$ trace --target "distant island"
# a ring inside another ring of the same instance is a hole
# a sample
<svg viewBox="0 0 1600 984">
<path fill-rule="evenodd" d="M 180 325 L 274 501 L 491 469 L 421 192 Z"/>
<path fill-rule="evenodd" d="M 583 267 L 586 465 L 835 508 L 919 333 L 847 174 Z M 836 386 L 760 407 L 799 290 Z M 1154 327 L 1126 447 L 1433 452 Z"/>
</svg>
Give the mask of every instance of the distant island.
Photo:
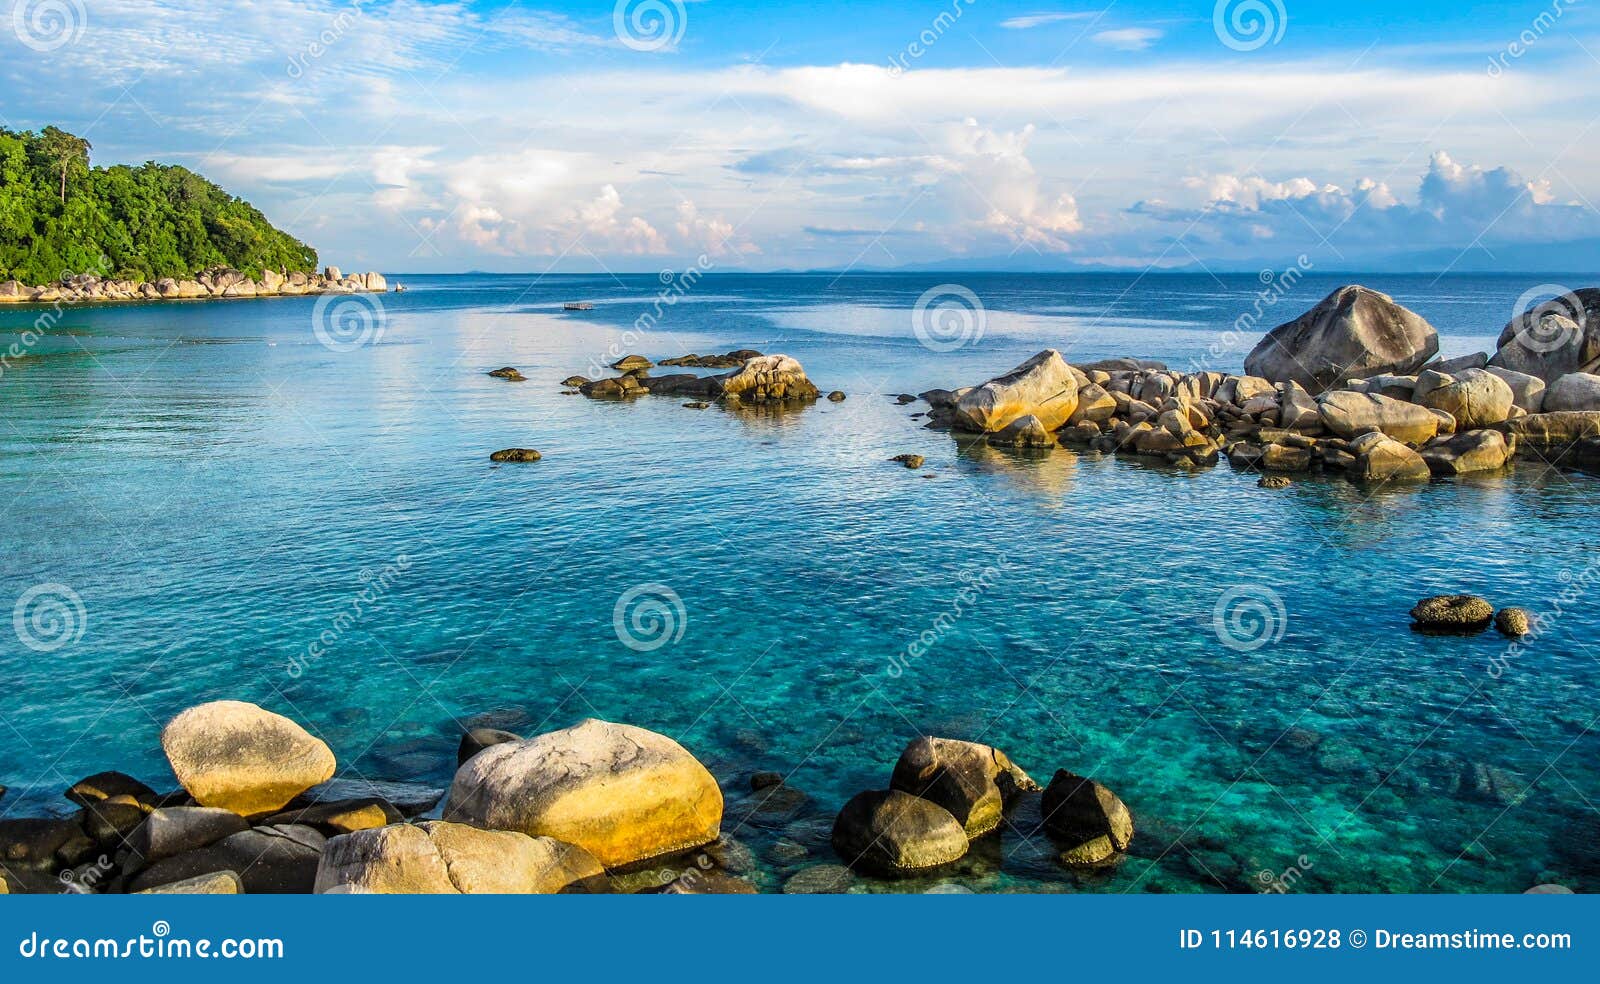
<svg viewBox="0 0 1600 984">
<path fill-rule="evenodd" d="M 118 300 L 255 296 L 387 289 L 378 273 L 345 276 L 335 267 L 317 275 L 318 251 L 272 225 L 256 207 L 184 167 L 150 162 L 137 166 L 92 167 L 89 141 L 51 125 L 37 132 L 0 129 L 0 301 L 54 301 L 62 298 Z"/>
</svg>

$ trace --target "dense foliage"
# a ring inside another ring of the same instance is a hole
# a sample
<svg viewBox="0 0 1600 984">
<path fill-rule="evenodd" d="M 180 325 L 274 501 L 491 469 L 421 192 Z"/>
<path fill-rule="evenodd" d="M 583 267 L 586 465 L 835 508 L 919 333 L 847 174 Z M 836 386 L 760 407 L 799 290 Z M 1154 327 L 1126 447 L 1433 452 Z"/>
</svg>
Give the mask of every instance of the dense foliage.
<svg viewBox="0 0 1600 984">
<path fill-rule="evenodd" d="M 257 209 L 186 168 L 149 163 L 139 166 L 90 167 L 88 142 L 51 126 L 37 133 L 0 130 L 0 281 L 16 280 L 26 284 L 52 283 L 69 274 L 93 273 L 105 278 L 152 280 L 162 277 L 186 278 L 211 267 L 228 266 L 258 278 L 265 269 L 313 271 L 317 264 L 317 252 L 271 225 Z"/>
</svg>

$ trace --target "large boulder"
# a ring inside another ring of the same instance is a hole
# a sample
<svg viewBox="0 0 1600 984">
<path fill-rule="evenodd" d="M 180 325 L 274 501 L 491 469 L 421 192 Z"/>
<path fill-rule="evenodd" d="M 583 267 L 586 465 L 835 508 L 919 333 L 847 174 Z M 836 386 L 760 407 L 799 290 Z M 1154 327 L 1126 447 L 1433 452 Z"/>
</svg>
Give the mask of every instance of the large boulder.
<svg viewBox="0 0 1600 984">
<path fill-rule="evenodd" d="M 128 884 L 129 891 L 138 892 L 205 875 L 228 871 L 237 873 L 249 894 L 310 894 L 313 890 L 317 868 L 327 840 L 319 833 L 306 826 L 278 825 L 257 827 L 234 834 L 210 846 L 157 861 L 133 877 Z"/>
<path fill-rule="evenodd" d="M 1589 372 L 1600 366 L 1600 288 L 1586 288 L 1538 306 L 1511 320 L 1502 331 L 1498 340 L 1498 350 L 1489 365 L 1534 375 L 1548 383 L 1573 372 Z"/>
<path fill-rule="evenodd" d="M 1111 790 L 1099 783 L 1066 770 L 1059 770 L 1044 792 L 1040 807 L 1045 828 L 1063 847 L 1062 860 L 1072 864 L 1097 865 L 1112 861 L 1130 846 L 1134 831 L 1133 818 L 1124 803 Z"/>
<path fill-rule="evenodd" d="M 1512 456 L 1512 447 L 1500 432 L 1491 430 L 1475 430 L 1440 438 L 1430 444 L 1420 452 L 1422 458 L 1434 475 L 1458 475 L 1497 470 L 1505 466 Z"/>
<path fill-rule="evenodd" d="M 1539 377 L 1516 371 L 1494 366 L 1490 366 L 1485 370 L 1501 379 L 1510 387 L 1513 393 L 1513 405 L 1530 414 L 1542 412 L 1546 383 Z"/>
<path fill-rule="evenodd" d="M 1055 431 L 1067 424 L 1078 405 L 1079 391 L 1077 377 L 1058 351 L 1052 349 L 1041 352 L 1008 373 L 990 380 L 965 392 L 955 405 L 954 424 L 961 429 L 976 432 L 998 432 L 1017 419 L 1029 415 L 1036 417 L 1047 430 Z"/>
<path fill-rule="evenodd" d="M 995 829 L 1000 823 L 1007 807 L 1020 793 L 1039 789 L 1039 785 L 998 749 L 986 745 L 957 740 L 925 736 L 913 740 L 902 753 L 894 769 L 890 784 L 891 788 L 931 801 L 951 813 L 963 826 L 968 837 L 978 837 Z"/>
<path fill-rule="evenodd" d="M 846 863 L 865 872 L 888 876 L 915 874 L 939 867 L 961 858 L 968 850 L 968 837 L 962 825 L 948 810 L 928 800 L 897 790 L 863 792 L 851 799 L 836 818 L 831 837 L 834 849 Z"/>
<path fill-rule="evenodd" d="M 278 811 L 300 793 L 333 777 L 336 761 L 329 747 L 292 720 L 244 701 L 218 701 L 189 708 L 172 719 L 161 732 L 162 747 L 180 784 L 202 806 L 220 807 L 245 816 Z"/>
<path fill-rule="evenodd" d="M 819 398 L 821 392 L 807 377 L 803 368 L 797 360 L 785 355 L 768 355 L 748 359 L 741 368 L 719 378 L 722 396 L 735 398 L 741 402 L 758 404 L 765 403 L 810 402 Z"/>
<path fill-rule="evenodd" d="M 1600 375 L 1574 372 L 1560 377 L 1550 384 L 1544 395 L 1543 410 L 1549 412 L 1578 411 L 1600 411 Z"/>
<path fill-rule="evenodd" d="M 315 880 L 315 892 L 365 894 L 554 894 L 575 885 L 603 880 L 605 871 L 597 859 L 581 848 L 547 837 L 533 838 L 519 832 L 484 830 L 462 824 L 433 821 L 414 825 L 400 824 L 355 832 L 330 839 L 322 855 Z"/>
<path fill-rule="evenodd" d="M 1428 408 L 1443 410 L 1452 416 L 1460 430 L 1478 429 L 1502 422 L 1508 418 L 1515 401 L 1515 395 L 1508 383 L 1496 375 L 1481 369 L 1468 369 L 1454 374 L 1452 381 L 1432 389 L 1419 401 Z"/>
<path fill-rule="evenodd" d="M 1339 437 L 1349 439 L 1365 433 L 1380 432 L 1403 443 L 1421 444 L 1436 436 L 1440 420 L 1425 407 L 1374 394 L 1341 390 L 1323 394 L 1319 399 L 1319 409 L 1324 425 Z"/>
<path fill-rule="evenodd" d="M 497 829 L 519 831 L 534 837 L 549 836 L 584 848 L 609 868 L 698 847 L 718 838 L 723 808 L 723 795 L 711 774 L 676 741 L 641 728 L 589 718 L 576 726 L 525 740 L 492 745 L 467 761 L 455 774 L 445 818 Z"/>
<path fill-rule="evenodd" d="M 248 822 L 232 811 L 218 808 L 196 807 L 167 807 L 155 810 L 127 837 L 127 847 L 147 864 L 202 848 L 250 828 Z"/>
<path fill-rule="evenodd" d="M 1273 329 L 1244 360 L 1247 373 L 1277 382 L 1295 381 L 1315 395 L 1349 379 L 1360 379 L 1384 373 L 1404 375 L 1414 373 L 1438 353 L 1438 332 L 1424 319 L 1394 302 L 1391 297 L 1357 285 L 1349 285 L 1338 289 L 1301 317 Z"/>
</svg>

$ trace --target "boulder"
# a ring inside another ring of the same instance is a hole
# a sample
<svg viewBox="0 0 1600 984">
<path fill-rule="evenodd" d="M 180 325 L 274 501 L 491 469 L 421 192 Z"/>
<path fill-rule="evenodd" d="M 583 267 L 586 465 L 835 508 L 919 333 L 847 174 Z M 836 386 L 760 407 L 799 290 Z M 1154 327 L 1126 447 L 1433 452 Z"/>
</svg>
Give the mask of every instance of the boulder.
<svg viewBox="0 0 1600 984">
<path fill-rule="evenodd" d="M 368 797 L 358 799 L 315 803 L 275 815 L 259 822 L 276 825 L 290 825 L 297 824 L 312 827 L 325 836 L 331 837 L 401 822 L 404 818 L 393 805 L 378 797 Z"/>
<path fill-rule="evenodd" d="M 368 291 L 381 293 L 387 291 L 387 282 L 385 277 L 377 272 L 368 272 L 365 276 L 364 280 L 365 286 Z"/>
<path fill-rule="evenodd" d="M 96 849 L 94 844 L 77 820 L 60 818 L 20 818 L 16 819 L 0 819 L 0 870 L 12 868 L 52 869 L 77 864 Z"/>
<path fill-rule="evenodd" d="M 610 368 L 622 372 L 626 372 L 651 368 L 655 365 L 648 359 L 635 353 L 623 357 L 611 364 Z"/>
<path fill-rule="evenodd" d="M 1232 383 L 1231 389 L 1228 383 L 1224 383 L 1219 395 L 1229 402 L 1242 407 L 1252 399 L 1272 396 L 1276 401 L 1277 391 L 1276 385 L 1270 380 L 1257 376 L 1246 375 L 1229 377 Z"/>
<path fill-rule="evenodd" d="M 1272 471 L 1297 472 L 1309 470 L 1313 459 L 1311 450 L 1307 448 L 1297 447 L 1276 443 L 1265 445 L 1259 464 L 1261 468 Z"/>
<path fill-rule="evenodd" d="M 1472 369 L 1483 369 L 1488 365 L 1489 357 L 1487 353 L 1480 352 L 1447 360 L 1441 359 L 1429 364 L 1424 368 L 1448 374 L 1453 374 Z"/>
<path fill-rule="evenodd" d="M 525 381 L 526 377 L 517 369 L 511 366 L 506 366 L 486 373 L 492 377 L 504 379 L 511 381 Z"/>
<path fill-rule="evenodd" d="M 677 742 L 642 728 L 590 719 L 575 726 L 527 740 L 494 745 L 468 760 L 455 774 L 445 818 L 497 829 L 520 831 L 534 837 L 549 836 L 584 848 L 610 868 L 700 846 L 718 838 L 723 807 L 722 794 L 713 776 Z"/>
<path fill-rule="evenodd" d="M 1438 354 L 1438 334 L 1426 320 L 1399 305 L 1388 296 L 1357 285 L 1341 287 L 1299 318 L 1273 329 L 1244 360 L 1247 373 L 1277 382 L 1294 380 L 1316 395 L 1350 378 L 1365 378 L 1382 373 L 1412 374 Z"/>
<path fill-rule="evenodd" d="M 67 790 L 64 795 L 70 801 L 84 807 L 115 797 L 126 796 L 139 803 L 152 806 L 161 798 L 151 788 L 138 780 L 119 772 L 110 771 L 98 773 L 80 780 Z"/>
<path fill-rule="evenodd" d="M 598 884 L 605 878 L 601 863 L 581 848 L 547 837 L 534 838 L 518 832 L 485 830 L 463 824 L 432 821 L 413 825 L 400 824 L 355 832 L 330 839 L 323 853 L 315 878 L 315 892 L 367 894 L 554 894 L 579 884 Z"/>
<path fill-rule="evenodd" d="M 1067 424 L 1078 404 L 1078 388 L 1076 378 L 1058 350 L 1045 350 L 1006 374 L 990 380 L 965 392 L 957 402 L 954 413 L 954 423 L 961 429 L 982 433 L 999 431 L 1018 418 L 1030 415 L 1036 417 L 1047 430 L 1054 431 Z"/>
<path fill-rule="evenodd" d="M 1513 404 L 1530 414 L 1542 412 L 1544 395 L 1546 388 L 1544 380 L 1528 374 L 1498 367 L 1490 366 L 1485 370 L 1506 382 L 1513 392 Z"/>
<path fill-rule="evenodd" d="M 242 701 L 218 701 L 189 708 L 172 719 L 161 732 L 162 748 L 181 786 L 202 806 L 220 807 L 245 816 L 279 810 L 300 793 L 332 777 L 336 762 L 327 745 L 287 718 Z"/>
<path fill-rule="evenodd" d="M 961 823 L 948 810 L 928 800 L 897 790 L 860 792 L 846 804 L 836 819 L 831 836 L 833 848 L 848 865 L 866 872 L 890 877 L 924 872 L 960 859 L 968 850 L 968 837 Z"/>
<path fill-rule="evenodd" d="M 1418 452 L 1394 439 L 1379 433 L 1369 433 L 1351 442 L 1351 453 L 1355 455 L 1355 464 L 1349 468 L 1349 474 L 1358 480 L 1376 482 L 1425 481 L 1431 477 L 1430 467 Z"/>
<path fill-rule="evenodd" d="M 127 885 L 132 893 L 200 876 L 229 871 L 237 873 L 246 891 L 251 894 L 309 894 L 313 890 L 318 863 L 327 840 L 319 832 L 305 826 L 262 826 L 234 834 L 210 846 L 157 861 L 134 876 Z"/>
<path fill-rule="evenodd" d="M 1319 397 L 1319 409 L 1324 425 L 1337 436 L 1348 439 L 1365 433 L 1380 432 L 1398 441 L 1409 444 L 1423 444 L 1437 434 L 1439 421 L 1427 408 L 1374 394 L 1334 391 Z"/>
<path fill-rule="evenodd" d="M 944 808 L 962 824 L 969 839 L 980 836 L 998 828 L 1008 805 L 1023 791 L 1036 791 L 1041 787 L 1001 751 L 990 746 L 963 741 L 926 736 L 913 740 L 902 753 L 894 769 L 890 788 L 923 798 Z"/>
<path fill-rule="evenodd" d="M 908 453 L 895 456 L 894 458 L 889 459 L 890 462 L 900 464 L 910 470 L 916 470 L 921 468 L 925 462 L 925 458 L 921 455 Z"/>
<path fill-rule="evenodd" d="M 1513 638 L 1520 637 L 1528 634 L 1532 628 L 1532 616 L 1526 609 L 1511 607 L 1501 609 L 1495 613 L 1494 624 L 1497 630 L 1504 635 Z"/>
<path fill-rule="evenodd" d="M 753 404 L 815 401 L 820 395 L 818 388 L 808 379 L 802 366 L 797 360 L 785 355 L 769 355 L 749 359 L 740 369 L 716 378 L 722 396 Z"/>
<path fill-rule="evenodd" d="M 1437 439 L 1421 451 L 1421 456 L 1432 473 L 1438 475 L 1458 475 L 1497 470 L 1504 467 L 1510 460 L 1513 448 L 1499 431 L 1475 430 Z"/>
<path fill-rule="evenodd" d="M 224 870 L 196 876 L 171 883 L 143 889 L 133 894 L 245 894 L 245 889 L 242 880 L 236 872 Z"/>
<path fill-rule="evenodd" d="M 542 459 L 542 455 L 539 451 L 529 448 L 508 448 L 491 453 L 490 460 L 495 463 L 527 463 L 536 462 Z"/>
<path fill-rule="evenodd" d="M 1060 769 L 1045 790 L 1040 806 L 1045 830 L 1063 846 L 1062 860 L 1070 864 L 1098 865 L 1112 861 L 1131 844 L 1134 832 L 1133 818 L 1123 802 L 1108 788 L 1097 782 Z"/>
<path fill-rule="evenodd" d="M 1547 412 L 1588 411 L 1600 411 L 1600 375 L 1575 372 L 1560 377 L 1550 384 L 1544 395 L 1543 410 Z"/>
<path fill-rule="evenodd" d="M 1279 426 L 1287 430 L 1311 433 L 1319 431 L 1323 428 L 1317 401 L 1297 382 L 1290 381 L 1282 384 L 1282 391 L 1279 402 Z"/>
<path fill-rule="evenodd" d="M 1537 376 L 1548 383 L 1572 372 L 1591 372 L 1600 362 L 1600 289 L 1586 288 L 1524 312 L 1507 324 L 1498 338 L 1498 350 L 1489 365 Z"/>
<path fill-rule="evenodd" d="M 1541 452 L 1550 451 L 1583 439 L 1600 436 L 1600 411 L 1563 411 L 1536 413 L 1508 421 L 1497 429 L 1517 439 L 1519 446 L 1527 445 Z"/>
<path fill-rule="evenodd" d="M 227 809 L 200 807 L 166 807 L 152 812 L 141 825 L 133 830 L 128 839 L 127 847 L 147 864 L 202 848 L 248 829 L 248 823 L 237 814 Z"/>
<path fill-rule="evenodd" d="M 997 432 L 989 435 L 990 444 L 1007 445 L 1022 447 L 1052 447 L 1057 443 L 1054 436 L 1036 416 L 1028 415 L 1016 419 Z"/>
<path fill-rule="evenodd" d="M 1077 407 L 1069 419 L 1070 425 L 1085 422 L 1101 423 L 1116 415 L 1117 403 L 1114 397 L 1098 384 L 1091 383 L 1079 390 Z"/>
<path fill-rule="evenodd" d="M 1454 375 L 1451 381 L 1432 389 L 1418 400 L 1423 406 L 1444 411 L 1452 415 L 1459 430 L 1472 430 L 1500 423 L 1507 419 L 1516 398 L 1509 384 L 1496 375 L 1481 369 L 1466 369 Z M 1594 377 L 1599 384 L 1600 377 Z"/>
</svg>

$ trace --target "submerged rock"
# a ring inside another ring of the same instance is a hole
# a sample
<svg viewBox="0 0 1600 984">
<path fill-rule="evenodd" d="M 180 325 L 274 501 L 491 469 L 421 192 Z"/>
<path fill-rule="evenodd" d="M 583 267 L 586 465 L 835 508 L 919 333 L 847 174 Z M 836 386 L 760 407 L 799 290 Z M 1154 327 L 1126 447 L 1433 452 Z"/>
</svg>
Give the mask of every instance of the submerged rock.
<svg viewBox="0 0 1600 984">
<path fill-rule="evenodd" d="M 641 355 L 631 354 L 623 357 L 610 365 L 612 369 L 623 372 L 652 368 L 655 364 Z"/>
<path fill-rule="evenodd" d="M 834 849 L 849 866 L 872 873 L 891 877 L 923 872 L 957 860 L 968 850 L 968 838 L 961 824 L 949 811 L 934 803 L 898 790 L 863 792 L 851 799 L 840 812 L 834 824 L 831 838 Z"/>
<path fill-rule="evenodd" d="M 836 390 L 831 392 L 827 396 L 828 401 L 836 403 L 846 401 L 846 394 L 841 391 Z"/>
<path fill-rule="evenodd" d="M 491 462 L 502 463 L 527 463 L 536 462 L 542 459 L 542 455 L 538 450 L 527 448 L 509 448 L 494 452 L 490 456 Z"/>
<path fill-rule="evenodd" d="M 459 744 L 457 753 L 458 767 L 485 749 L 498 744 L 524 740 L 521 736 L 508 731 L 492 728 L 472 728 L 464 733 Z"/>
<path fill-rule="evenodd" d="M 1339 288 L 1301 317 L 1272 329 L 1244 360 L 1247 373 L 1276 382 L 1295 381 L 1316 395 L 1349 379 L 1361 379 L 1384 373 L 1402 375 L 1416 372 L 1438 353 L 1438 333 L 1425 319 L 1395 303 L 1391 297 L 1356 284 Z"/>
<path fill-rule="evenodd" d="M 1530 613 L 1525 609 L 1513 607 L 1498 610 L 1494 617 L 1494 624 L 1498 631 L 1509 637 L 1520 637 L 1528 634 L 1532 627 L 1532 618 Z"/>
<path fill-rule="evenodd" d="M 905 468 L 912 470 L 920 469 L 924 465 L 925 461 L 924 456 L 915 454 L 902 454 L 888 460 L 894 463 L 902 464 Z"/>
<path fill-rule="evenodd" d="M 446 819 L 555 838 L 585 848 L 609 868 L 705 845 L 718 837 L 723 808 L 722 794 L 713 776 L 679 744 L 662 735 L 631 726 L 590 719 L 575 726 L 522 741 L 496 744 L 462 764 L 452 785 Z"/>
<path fill-rule="evenodd" d="M 894 768 L 890 788 L 928 800 L 944 808 L 960 822 L 969 838 L 981 836 L 998 827 L 1009 804 L 1022 792 L 1039 790 L 1039 785 L 999 750 L 990 746 L 963 741 L 925 736 L 913 740 L 902 753 Z"/>
<path fill-rule="evenodd" d="M 506 366 L 486 373 L 490 376 L 511 381 L 525 381 L 526 377 L 515 368 L 510 366 Z"/>
<path fill-rule="evenodd" d="M 1279 490 L 1290 487 L 1292 483 L 1291 479 L 1286 476 L 1281 475 L 1263 476 L 1257 483 L 1258 487 L 1273 490 Z"/>
<path fill-rule="evenodd" d="M 337 763 L 329 747 L 292 720 L 244 701 L 218 701 L 191 707 L 170 720 L 161 733 L 162 748 L 181 786 L 202 806 L 220 807 L 245 816 L 279 810 L 308 788 L 331 779 Z"/>
</svg>

